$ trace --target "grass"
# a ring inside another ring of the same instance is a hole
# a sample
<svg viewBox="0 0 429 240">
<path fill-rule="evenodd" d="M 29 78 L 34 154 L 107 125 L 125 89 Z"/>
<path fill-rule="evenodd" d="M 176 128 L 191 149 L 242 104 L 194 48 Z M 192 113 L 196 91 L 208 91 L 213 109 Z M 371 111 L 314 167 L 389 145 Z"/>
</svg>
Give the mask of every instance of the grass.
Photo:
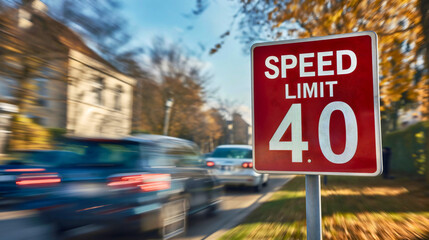
<svg viewBox="0 0 429 240">
<path fill-rule="evenodd" d="M 322 217 L 323 239 L 404 239 L 414 239 L 418 240 L 429 239 L 429 188 L 425 187 L 424 183 L 405 179 L 386 180 L 379 177 L 375 178 L 355 177 L 345 177 L 329 176 L 327 186 L 322 186 Z M 303 176 L 298 176 L 273 195 L 271 199 L 254 211 L 239 225 L 227 232 L 221 239 L 306 239 L 305 192 L 305 182 Z"/>
</svg>

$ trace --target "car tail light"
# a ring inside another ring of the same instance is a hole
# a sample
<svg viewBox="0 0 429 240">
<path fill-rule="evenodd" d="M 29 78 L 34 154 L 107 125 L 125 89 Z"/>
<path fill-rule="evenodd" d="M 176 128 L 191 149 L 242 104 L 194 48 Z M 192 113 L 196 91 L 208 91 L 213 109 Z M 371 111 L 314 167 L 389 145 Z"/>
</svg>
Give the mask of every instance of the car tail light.
<svg viewBox="0 0 429 240">
<path fill-rule="evenodd" d="M 206 164 L 208 167 L 214 167 L 215 163 L 212 161 L 207 161 Z"/>
<path fill-rule="evenodd" d="M 47 169 L 41 168 L 19 168 L 15 169 L 9 169 L 3 170 L 6 172 L 37 172 L 44 171 Z"/>
<path fill-rule="evenodd" d="M 131 189 L 138 188 L 145 192 L 157 191 L 169 189 L 171 185 L 171 178 L 170 174 L 140 174 L 136 175 L 120 175 L 114 176 L 109 178 L 108 186 L 114 189 Z"/>
<path fill-rule="evenodd" d="M 36 173 L 34 174 L 31 173 L 27 174 L 22 174 L 17 177 L 16 181 L 16 185 L 21 186 L 35 187 L 50 186 L 56 185 L 60 183 L 61 182 L 61 178 L 59 177 L 57 173 Z"/>
<path fill-rule="evenodd" d="M 244 162 L 243 164 L 242 162 L 242 167 L 245 168 L 253 168 L 253 163 L 251 162 Z"/>
</svg>

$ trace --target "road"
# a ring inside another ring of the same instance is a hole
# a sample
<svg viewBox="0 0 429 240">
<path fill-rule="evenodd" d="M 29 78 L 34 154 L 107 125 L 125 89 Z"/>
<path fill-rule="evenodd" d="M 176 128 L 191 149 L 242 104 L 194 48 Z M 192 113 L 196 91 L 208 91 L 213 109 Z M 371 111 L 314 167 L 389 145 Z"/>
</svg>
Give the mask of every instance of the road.
<svg viewBox="0 0 429 240">
<path fill-rule="evenodd" d="M 221 208 L 214 217 L 208 217 L 203 213 L 193 216 L 189 220 L 189 227 L 186 236 L 179 239 L 183 240 L 210 239 L 217 239 L 225 232 L 236 225 L 246 216 L 262 202 L 268 200 L 272 193 L 280 187 L 290 179 L 290 176 L 277 175 L 270 177 L 270 181 L 267 187 L 265 187 L 261 193 L 254 193 L 252 189 L 240 188 L 228 188 L 225 194 L 222 198 Z"/>
<path fill-rule="evenodd" d="M 222 198 L 221 207 L 214 216 L 208 216 L 203 212 L 189 218 L 188 229 L 186 235 L 177 239 L 184 240 L 206 239 L 208 240 L 217 239 L 225 232 L 239 223 L 246 216 L 263 202 L 269 199 L 272 194 L 286 182 L 291 179 L 291 176 L 276 175 L 270 177 L 270 183 L 259 193 L 255 193 L 249 188 L 228 188 Z M 30 211 L 16 212 L 0 212 L 0 230 L 3 238 L 13 240 L 23 239 L 44 240 L 54 240 L 53 236 L 48 225 L 40 223 L 35 213 Z M 130 236 L 111 237 L 113 236 L 87 236 L 85 237 L 81 236 L 72 238 L 73 240 L 78 239 L 109 239 L 133 240 L 137 238 Z"/>
</svg>

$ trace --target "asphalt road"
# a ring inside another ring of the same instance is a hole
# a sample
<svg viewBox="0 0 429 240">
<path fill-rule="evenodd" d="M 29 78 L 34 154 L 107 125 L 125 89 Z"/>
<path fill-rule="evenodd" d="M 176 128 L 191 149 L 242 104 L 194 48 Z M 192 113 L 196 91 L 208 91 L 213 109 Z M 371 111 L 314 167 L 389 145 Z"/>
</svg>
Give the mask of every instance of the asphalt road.
<svg viewBox="0 0 429 240">
<path fill-rule="evenodd" d="M 260 193 L 256 193 L 250 188 L 227 188 L 225 194 L 222 198 L 221 209 L 217 212 L 215 216 L 208 216 L 204 213 L 197 214 L 189 219 L 189 227 L 186 236 L 181 238 L 182 240 L 211 239 L 217 239 L 225 232 L 239 223 L 246 216 L 261 203 L 268 200 L 274 191 L 276 190 L 289 180 L 292 176 L 274 175 L 276 176 L 271 175 L 269 183 Z"/>
<path fill-rule="evenodd" d="M 208 216 L 204 211 L 189 218 L 188 225 L 188 229 L 185 236 L 176 239 L 184 240 L 205 239 L 217 239 L 225 232 L 238 224 L 246 216 L 263 202 L 268 200 L 273 193 L 290 179 L 292 176 L 272 175 L 268 184 L 260 193 L 256 193 L 250 188 L 227 188 L 225 194 L 222 198 L 221 206 L 214 216 Z M 0 230 L 1 234 L 0 239 L 18 240 L 18 239 L 49 240 L 54 240 L 51 230 L 49 225 L 41 223 L 34 212 L 27 211 L 13 212 L 0 212 Z M 66 239 L 77 239 L 81 240 L 86 239 L 102 239 L 111 240 L 115 239 L 128 240 L 135 240 L 136 236 L 109 236 L 95 236 L 90 234 L 83 237 L 83 236 L 68 238 Z"/>
</svg>

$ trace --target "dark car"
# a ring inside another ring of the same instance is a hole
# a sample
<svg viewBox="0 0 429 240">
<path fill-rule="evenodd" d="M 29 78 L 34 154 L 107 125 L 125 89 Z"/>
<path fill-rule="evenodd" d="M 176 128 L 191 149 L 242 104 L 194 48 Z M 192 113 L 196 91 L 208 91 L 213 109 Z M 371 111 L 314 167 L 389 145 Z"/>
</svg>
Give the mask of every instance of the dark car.
<svg viewBox="0 0 429 240">
<path fill-rule="evenodd" d="M 43 209 L 42 214 L 48 221 L 56 224 L 60 230 L 68 230 L 90 225 L 98 228 L 131 232 L 145 232 L 154 230 L 163 238 L 170 238 L 185 231 L 187 215 L 195 213 L 205 209 L 212 211 L 216 209 L 222 191 L 222 187 L 214 176 L 209 174 L 205 166 L 205 162 L 200 156 L 198 147 L 192 142 L 181 139 L 170 137 L 147 135 L 117 139 L 87 138 L 69 138 L 64 145 L 64 149 L 76 153 L 81 156 L 74 161 L 64 163 L 58 173 L 62 183 L 47 197 L 42 200 L 34 201 L 27 203 L 28 208 Z"/>
<path fill-rule="evenodd" d="M 61 180 L 58 175 L 57 171 L 59 166 L 65 162 L 74 161 L 78 156 L 77 154 L 69 151 L 51 150 L 16 150 L 9 153 L 8 160 L 2 162 L 0 166 L 0 205 L 11 205 L 39 197 L 41 197 L 51 191 L 53 187 L 57 186 Z"/>
</svg>

